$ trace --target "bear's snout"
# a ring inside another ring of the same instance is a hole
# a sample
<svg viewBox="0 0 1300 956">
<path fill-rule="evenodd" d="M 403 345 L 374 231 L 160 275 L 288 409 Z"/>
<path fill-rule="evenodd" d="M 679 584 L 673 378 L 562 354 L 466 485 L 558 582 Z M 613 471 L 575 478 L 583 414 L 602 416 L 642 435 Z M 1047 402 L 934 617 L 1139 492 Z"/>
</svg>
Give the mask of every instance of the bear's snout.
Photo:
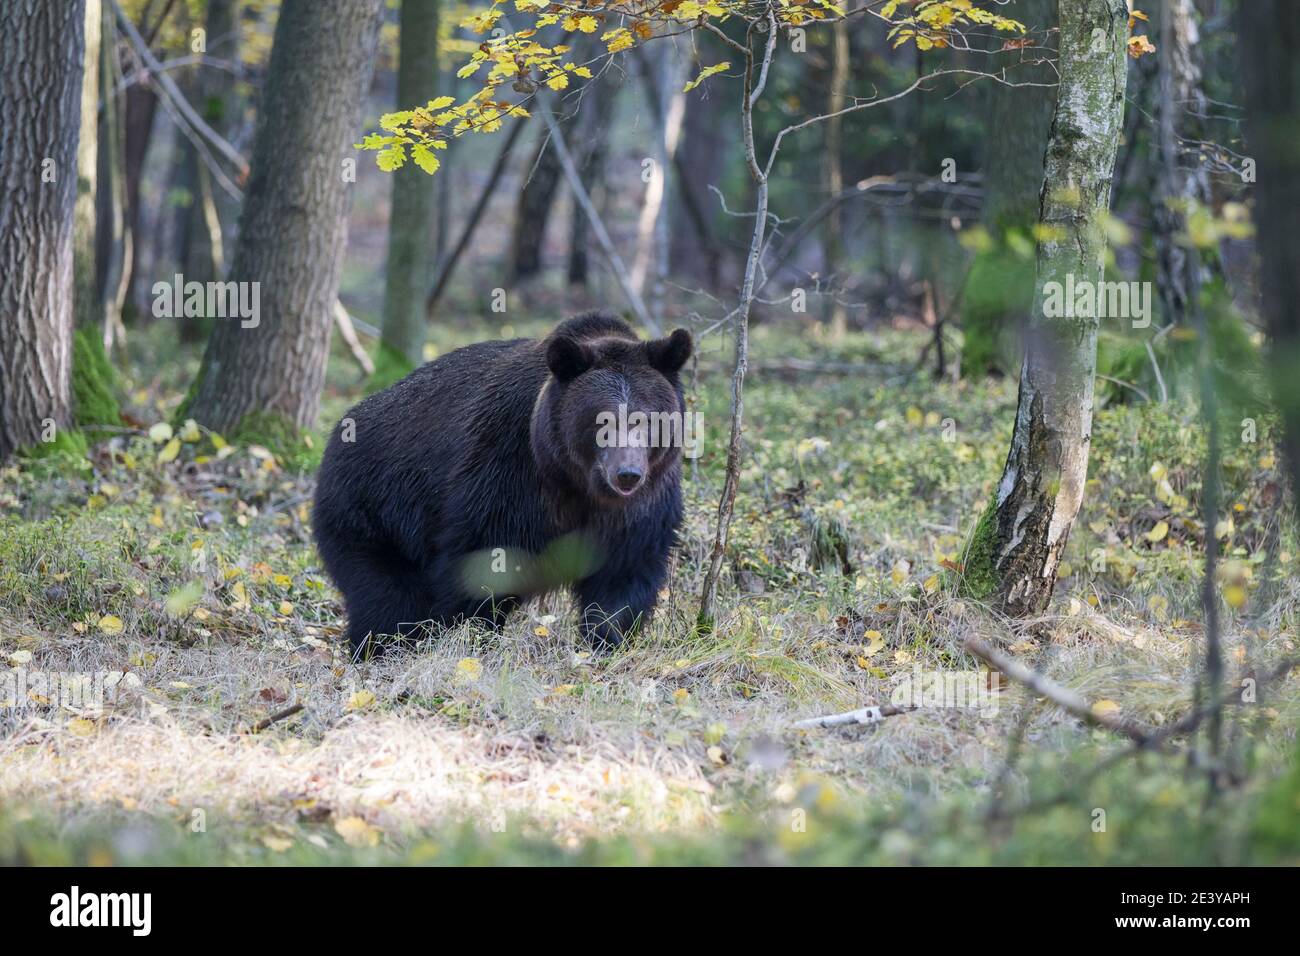
<svg viewBox="0 0 1300 956">
<path fill-rule="evenodd" d="M 616 447 L 602 450 L 600 455 L 599 470 L 607 486 L 620 497 L 629 497 L 641 488 L 645 481 L 649 463 L 646 449 L 641 447 Z"/>
</svg>

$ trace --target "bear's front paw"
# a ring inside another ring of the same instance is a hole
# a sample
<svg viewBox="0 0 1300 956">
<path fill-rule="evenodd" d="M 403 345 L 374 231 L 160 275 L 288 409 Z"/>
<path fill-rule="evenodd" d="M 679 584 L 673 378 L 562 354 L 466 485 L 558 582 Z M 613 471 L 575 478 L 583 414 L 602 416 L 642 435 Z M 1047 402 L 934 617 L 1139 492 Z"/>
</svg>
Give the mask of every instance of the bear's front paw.
<svg viewBox="0 0 1300 956">
<path fill-rule="evenodd" d="M 583 612 L 582 629 L 583 636 L 594 648 L 602 650 L 612 649 L 620 645 L 624 639 L 635 631 L 640 624 L 641 614 L 634 615 L 627 609 L 614 614 L 608 614 L 598 607 L 592 605 Z"/>
</svg>

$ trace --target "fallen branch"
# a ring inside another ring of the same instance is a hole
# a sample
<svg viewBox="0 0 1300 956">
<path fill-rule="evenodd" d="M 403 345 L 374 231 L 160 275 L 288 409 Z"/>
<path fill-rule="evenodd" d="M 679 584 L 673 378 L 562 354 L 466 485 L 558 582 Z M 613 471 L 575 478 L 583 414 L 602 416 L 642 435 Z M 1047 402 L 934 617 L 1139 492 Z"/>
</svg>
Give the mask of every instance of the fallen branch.
<svg viewBox="0 0 1300 956">
<path fill-rule="evenodd" d="M 1126 737 L 1143 746 L 1151 744 L 1154 739 L 1153 733 L 1127 719 L 1096 711 L 1081 695 L 1057 684 L 1033 669 L 974 638 L 968 638 L 964 645 L 967 650 L 1010 678 L 1024 685 L 1090 725 L 1101 727 Z"/>
<path fill-rule="evenodd" d="M 300 703 L 291 706 L 273 714 L 259 721 L 251 726 L 247 731 L 248 734 L 256 734 L 268 728 L 273 724 L 281 720 L 286 719 L 304 710 L 304 705 Z"/>
<path fill-rule="evenodd" d="M 792 725 L 794 729 L 816 729 L 850 725 L 864 725 L 880 722 L 883 718 L 900 714 L 917 709 L 913 706 L 899 706 L 889 704 L 865 707 L 849 712 L 800 720 Z"/>
<path fill-rule="evenodd" d="M 341 336 L 348 347 L 353 357 L 366 376 L 374 375 L 375 369 L 374 362 L 359 341 L 351 316 L 339 300 L 335 299 L 333 307 L 333 314 L 335 322 Z"/>
</svg>

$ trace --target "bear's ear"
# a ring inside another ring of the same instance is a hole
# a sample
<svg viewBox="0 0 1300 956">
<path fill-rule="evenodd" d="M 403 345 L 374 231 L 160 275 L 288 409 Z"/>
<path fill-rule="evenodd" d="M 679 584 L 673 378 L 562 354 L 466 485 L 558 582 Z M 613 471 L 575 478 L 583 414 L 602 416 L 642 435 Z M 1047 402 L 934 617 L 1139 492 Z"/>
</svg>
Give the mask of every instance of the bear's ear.
<svg viewBox="0 0 1300 956">
<path fill-rule="evenodd" d="M 562 335 L 551 340 L 546 355 L 547 365 L 552 374 L 562 383 L 570 381 L 589 369 L 595 360 L 590 349 L 571 337 Z"/>
<path fill-rule="evenodd" d="M 668 337 L 648 342 L 647 347 L 650 365 L 666 376 L 675 376 L 691 355 L 693 347 L 692 337 L 687 330 L 679 328 L 673 331 Z"/>
</svg>

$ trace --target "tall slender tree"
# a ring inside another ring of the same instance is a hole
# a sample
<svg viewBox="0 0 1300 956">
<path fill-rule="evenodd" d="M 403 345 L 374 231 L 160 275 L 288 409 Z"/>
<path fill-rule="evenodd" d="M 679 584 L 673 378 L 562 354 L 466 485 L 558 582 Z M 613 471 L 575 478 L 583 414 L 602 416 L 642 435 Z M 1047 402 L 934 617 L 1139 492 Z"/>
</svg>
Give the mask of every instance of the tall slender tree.
<svg viewBox="0 0 1300 956">
<path fill-rule="evenodd" d="M 1024 22 L 1036 45 L 995 54 L 993 67 L 1003 71 L 1008 84 L 993 83 L 982 86 L 983 107 L 988 133 L 984 138 L 983 163 L 984 204 L 981 221 L 988 236 L 988 247 L 979 251 L 973 260 L 961 301 L 963 330 L 962 373 L 971 376 L 1009 372 L 1015 368 L 1018 338 L 1031 312 L 1035 274 L 1030 235 L 1039 212 L 1039 194 L 1043 181 L 1043 160 L 1055 110 L 1054 72 L 1049 62 L 1050 50 L 1044 49 L 1056 24 L 1056 0 L 1016 0 L 1006 6 L 1006 14 Z"/>
<path fill-rule="evenodd" d="M 976 527 L 966 552 L 965 587 L 977 596 L 992 599 L 1011 615 L 1037 613 L 1049 603 L 1066 542 L 1082 501 L 1090 444 L 1098 320 L 1095 315 L 1058 315 L 1044 307 L 1048 296 L 1063 289 L 1097 285 L 1102 278 L 1105 243 L 1104 223 L 1123 118 L 1127 68 L 1128 13 L 1125 0 L 1060 0 L 1059 88 L 1042 185 L 1036 287 L 1021 371 L 1016 421 L 1007 461 L 993 500 Z"/>
<path fill-rule="evenodd" d="M 1263 262 L 1261 277 L 1263 312 L 1272 342 L 1270 357 L 1275 396 L 1285 420 L 1284 451 L 1290 470 L 1297 507 L 1300 511 L 1300 378 L 1295 374 L 1300 365 L 1300 269 L 1300 234 L 1295 227 L 1295 210 L 1300 207 L 1300 56 L 1300 26 L 1294 4 L 1288 0 L 1253 0 L 1238 5 L 1238 45 L 1247 93 L 1247 118 L 1250 156 L 1256 166 L 1254 214 L 1258 224 L 1258 244 Z"/>
<path fill-rule="evenodd" d="M 319 404 L 345 244 L 351 161 L 349 146 L 357 137 L 360 104 L 371 78 L 383 0 L 353 0 L 327 5 L 311 0 L 284 0 L 277 23 L 255 139 L 249 183 L 229 279 L 258 290 L 259 311 L 254 320 L 218 319 L 186 412 L 205 425 L 230 432 L 256 416 L 268 426 L 302 429 L 314 422 Z"/>
<path fill-rule="evenodd" d="M 425 337 L 424 297 L 429 285 L 433 253 L 432 234 L 435 181 L 411 162 L 393 175 L 381 346 L 404 372 L 420 364 Z M 439 0 L 402 0 L 401 7 L 397 93 L 398 109 L 426 103 L 436 97 L 439 83 L 438 63 Z"/>
<path fill-rule="evenodd" d="M 78 174 L 78 145 L 85 50 L 85 1 L 8 0 L 0 6 L 0 197 L 0 364 L 0 462 L 21 449 L 58 438 L 58 430 L 72 425 L 71 350 L 74 319 L 73 243 Z"/>
</svg>

